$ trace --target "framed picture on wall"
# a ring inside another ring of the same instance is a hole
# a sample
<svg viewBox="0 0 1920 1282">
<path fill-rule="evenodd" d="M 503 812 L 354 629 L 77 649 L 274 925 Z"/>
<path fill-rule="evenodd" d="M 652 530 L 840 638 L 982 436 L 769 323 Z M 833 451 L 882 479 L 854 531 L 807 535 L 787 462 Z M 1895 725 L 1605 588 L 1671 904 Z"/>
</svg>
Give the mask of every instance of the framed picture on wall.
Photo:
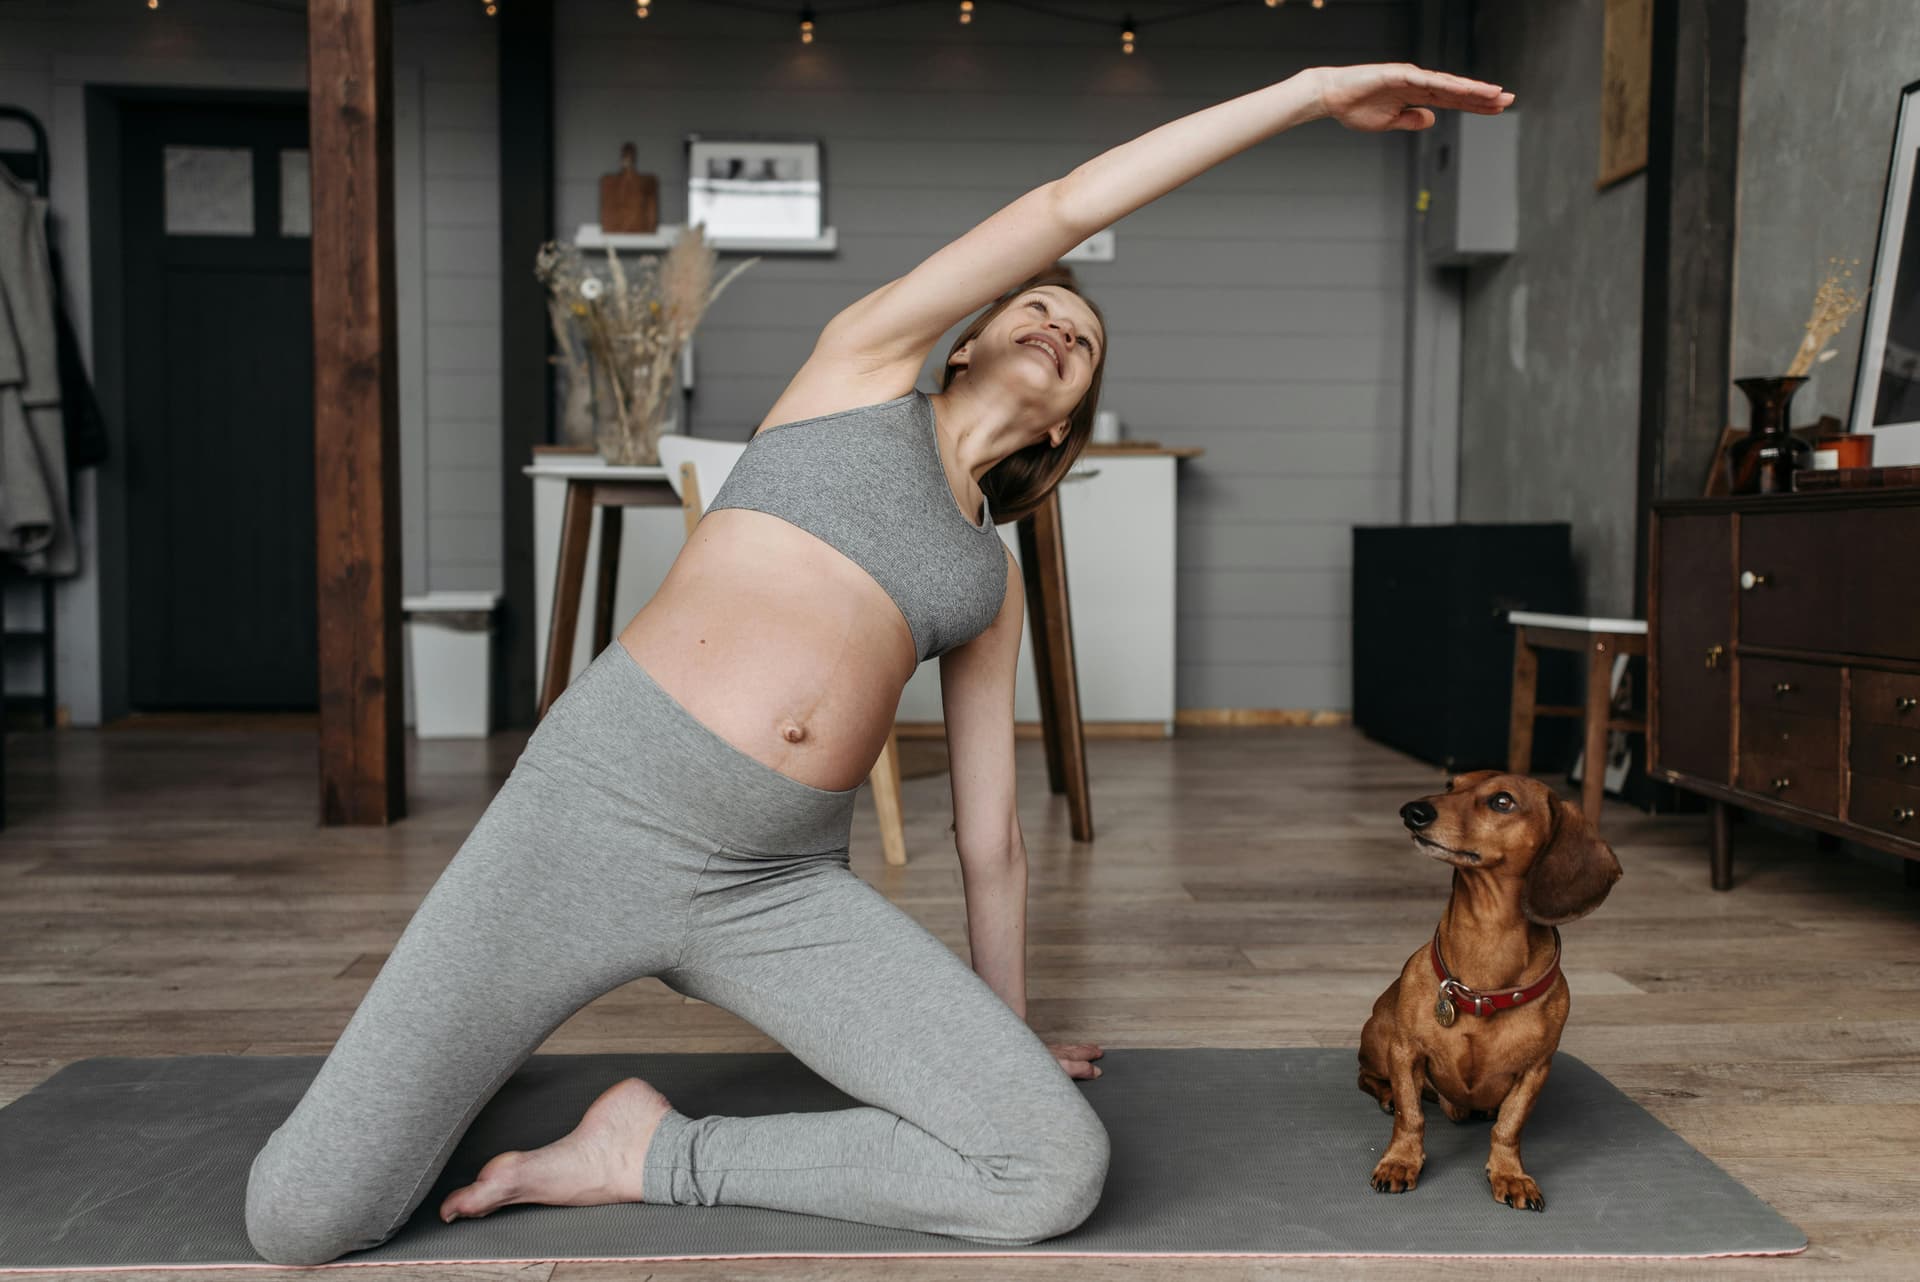
<svg viewBox="0 0 1920 1282">
<path fill-rule="evenodd" d="M 1877 466 L 1920 464 L 1920 189 L 1915 185 L 1916 152 L 1920 150 L 1920 80 L 1905 86 L 1901 93 L 1865 318 L 1849 430 L 1874 433 L 1873 463 Z"/>
<path fill-rule="evenodd" d="M 688 169 L 688 224 L 704 223 L 708 238 L 813 241 L 822 236 L 821 146 L 817 140 L 794 141 L 712 138 L 689 134 L 686 144 Z"/>
</svg>

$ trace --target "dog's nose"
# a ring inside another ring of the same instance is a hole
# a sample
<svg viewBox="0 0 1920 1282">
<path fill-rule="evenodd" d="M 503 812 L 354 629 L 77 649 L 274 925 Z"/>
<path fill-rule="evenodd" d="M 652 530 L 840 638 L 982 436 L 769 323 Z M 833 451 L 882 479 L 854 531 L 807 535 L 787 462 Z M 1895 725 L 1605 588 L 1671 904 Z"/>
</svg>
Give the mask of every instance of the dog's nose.
<svg viewBox="0 0 1920 1282">
<path fill-rule="evenodd" d="M 1401 808 L 1399 813 L 1408 828 L 1415 831 L 1431 824 L 1437 817 L 1437 810 L 1433 805 L 1425 801 L 1414 801 L 1408 803 Z"/>
</svg>

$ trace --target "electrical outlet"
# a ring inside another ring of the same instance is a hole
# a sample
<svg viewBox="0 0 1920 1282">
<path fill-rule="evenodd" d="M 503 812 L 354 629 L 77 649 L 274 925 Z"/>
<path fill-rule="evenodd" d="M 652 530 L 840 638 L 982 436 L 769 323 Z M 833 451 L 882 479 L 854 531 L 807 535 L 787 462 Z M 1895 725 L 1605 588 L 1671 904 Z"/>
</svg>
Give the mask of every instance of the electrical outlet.
<svg viewBox="0 0 1920 1282">
<path fill-rule="evenodd" d="M 1062 261 L 1113 261 L 1115 257 L 1115 233 L 1109 228 L 1096 233 L 1060 257 Z"/>
</svg>

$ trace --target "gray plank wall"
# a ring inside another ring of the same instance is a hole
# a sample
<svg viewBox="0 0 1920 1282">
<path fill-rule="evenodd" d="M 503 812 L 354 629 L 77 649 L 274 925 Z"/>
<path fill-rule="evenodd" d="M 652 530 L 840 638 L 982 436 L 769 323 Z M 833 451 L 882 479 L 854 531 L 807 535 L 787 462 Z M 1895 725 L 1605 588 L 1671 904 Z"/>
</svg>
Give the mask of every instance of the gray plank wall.
<svg viewBox="0 0 1920 1282">
<path fill-rule="evenodd" d="M 661 175 L 663 222 L 685 221 L 683 135 L 745 132 L 818 138 L 824 143 L 828 220 L 839 232 L 837 255 L 769 257 L 733 283 L 698 334 L 694 432 L 743 439 L 776 398 L 833 312 L 915 263 L 1022 193 L 1157 125 L 1313 66 L 1404 58 L 1410 45 L 1410 9 L 1400 2 L 1242 7 L 1142 31 L 1138 53 L 1123 56 L 1115 32 L 981 3 L 975 24 L 962 29 L 946 4 L 821 19 L 817 43 L 802 47 L 791 19 L 669 3 L 644 22 L 607 0 L 561 0 L 557 36 L 557 215 L 563 233 L 597 219 L 598 177 L 616 167 L 621 142 L 636 142 L 640 169 Z M 1111 354 L 1103 405 L 1120 413 L 1129 435 L 1206 448 L 1205 458 L 1182 466 L 1178 605 L 1179 707 L 1349 708 L 1349 526 L 1398 519 L 1408 140 L 1405 135 L 1360 135 L 1325 120 L 1265 142 L 1118 223 L 1116 261 L 1076 265 L 1084 284 L 1108 315 Z M 951 334 L 938 345 L 919 386 L 928 389 Z"/>
<path fill-rule="evenodd" d="M 394 25 L 396 80 L 416 86 L 415 97 L 396 111 L 396 163 L 410 159 L 414 172 L 399 177 L 400 244 L 421 247 L 399 263 L 402 320 L 424 318 L 401 336 L 404 591 L 499 586 L 498 208 L 493 24 L 471 0 L 424 0 L 397 9 Z M 194 0 L 149 11 L 134 0 L 17 0 L 0 6 L 0 100 L 33 110 L 51 130 L 56 180 L 53 215 L 72 281 L 69 291 L 83 348 L 90 348 L 84 119 L 59 106 L 85 84 L 155 83 L 178 87 L 301 89 L 305 81 L 305 16 L 233 0 Z M 98 576 L 92 561 L 91 471 L 80 475 L 83 573 L 56 586 L 61 699 L 78 725 L 94 724 L 101 718 Z M 7 688 L 18 692 L 40 688 L 36 657 L 18 649 L 8 655 Z M 20 627 L 36 616 L 37 588 L 15 584 L 6 605 Z M 11 124 L 0 129 L 0 149 L 24 148 L 26 132 Z"/>
</svg>

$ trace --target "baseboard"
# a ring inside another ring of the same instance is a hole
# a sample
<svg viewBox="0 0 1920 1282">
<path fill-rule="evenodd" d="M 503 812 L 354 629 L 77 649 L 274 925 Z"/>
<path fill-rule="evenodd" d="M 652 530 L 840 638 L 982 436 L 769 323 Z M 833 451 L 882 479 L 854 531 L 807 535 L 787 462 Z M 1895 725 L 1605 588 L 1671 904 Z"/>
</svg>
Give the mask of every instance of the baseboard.
<svg viewBox="0 0 1920 1282">
<path fill-rule="evenodd" d="M 1351 724 L 1351 712 L 1309 709 L 1207 708 L 1183 708 L 1176 711 L 1176 726 L 1225 726 L 1248 727 L 1264 726 L 1331 727 Z"/>
<path fill-rule="evenodd" d="M 1082 721 L 1083 735 L 1088 739 L 1164 739 L 1171 736 L 1167 723 L 1156 721 L 1133 722 L 1117 721 Z M 946 734 L 943 721 L 896 721 L 894 729 L 896 737 L 906 739 L 941 738 Z M 1037 739 L 1041 737 L 1041 724 L 1036 721 L 1015 722 L 1016 739 Z"/>
</svg>

